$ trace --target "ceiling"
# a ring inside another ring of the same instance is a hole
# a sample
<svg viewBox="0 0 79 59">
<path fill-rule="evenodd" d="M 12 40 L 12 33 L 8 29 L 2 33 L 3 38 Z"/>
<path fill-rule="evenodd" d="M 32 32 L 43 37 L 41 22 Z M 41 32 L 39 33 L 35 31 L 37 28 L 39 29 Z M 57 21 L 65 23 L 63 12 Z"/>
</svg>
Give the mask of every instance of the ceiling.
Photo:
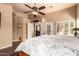
<svg viewBox="0 0 79 59">
<path fill-rule="evenodd" d="M 67 8 L 71 7 L 77 4 L 73 3 L 37 3 L 36 6 L 38 7 L 42 6 L 46 6 L 46 9 L 41 10 L 41 12 L 48 13 L 49 13 L 61 10 Z M 22 12 L 31 11 L 31 9 L 30 9 L 24 5 L 24 3 L 12 3 L 8 4 L 10 3 L 6 4 L 9 5 L 13 7 L 14 11 L 18 12 Z M 26 4 L 27 4 L 32 7 L 34 6 L 34 3 L 25 3 Z"/>
</svg>

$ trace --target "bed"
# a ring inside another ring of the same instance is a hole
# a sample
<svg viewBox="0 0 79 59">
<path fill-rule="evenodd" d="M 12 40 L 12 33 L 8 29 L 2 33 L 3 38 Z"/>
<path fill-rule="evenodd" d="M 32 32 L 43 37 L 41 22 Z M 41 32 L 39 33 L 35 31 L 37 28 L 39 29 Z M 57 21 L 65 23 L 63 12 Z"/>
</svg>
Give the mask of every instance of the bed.
<svg viewBox="0 0 79 59">
<path fill-rule="evenodd" d="M 73 36 L 61 35 L 41 35 L 43 36 L 34 37 L 26 39 L 16 48 L 15 52 L 18 52 L 20 56 L 78 56 L 79 54 L 79 39 Z"/>
</svg>

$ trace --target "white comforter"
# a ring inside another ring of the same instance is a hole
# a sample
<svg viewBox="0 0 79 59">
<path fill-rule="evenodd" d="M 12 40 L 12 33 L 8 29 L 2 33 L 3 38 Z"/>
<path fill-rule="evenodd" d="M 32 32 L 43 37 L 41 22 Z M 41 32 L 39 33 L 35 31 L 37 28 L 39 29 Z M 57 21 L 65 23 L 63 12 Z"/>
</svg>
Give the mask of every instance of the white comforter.
<svg viewBox="0 0 79 59">
<path fill-rule="evenodd" d="M 25 40 L 16 48 L 15 52 L 19 52 L 20 50 L 25 52 L 26 53 L 27 53 L 32 56 L 74 56 L 79 55 L 79 39 L 72 36 L 57 35 L 56 35 L 45 35 L 41 36 L 30 38 L 26 40 Z"/>
</svg>

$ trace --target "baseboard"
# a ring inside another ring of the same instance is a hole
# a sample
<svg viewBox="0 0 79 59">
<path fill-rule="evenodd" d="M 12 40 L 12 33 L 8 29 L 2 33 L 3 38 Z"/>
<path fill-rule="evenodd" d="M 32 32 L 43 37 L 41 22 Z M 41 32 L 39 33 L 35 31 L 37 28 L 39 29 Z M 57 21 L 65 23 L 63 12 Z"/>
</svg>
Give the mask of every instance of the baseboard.
<svg viewBox="0 0 79 59">
<path fill-rule="evenodd" d="M 12 40 L 12 42 L 15 42 L 20 40 Z"/>
<path fill-rule="evenodd" d="M 21 41 L 19 40 L 12 40 L 12 42 Z M 23 40 L 22 39 L 22 41 L 23 41 Z"/>
<path fill-rule="evenodd" d="M 7 48 L 13 46 L 11 45 L 6 45 L 8 46 L 0 47 L 0 49 L 2 49 Z"/>
</svg>

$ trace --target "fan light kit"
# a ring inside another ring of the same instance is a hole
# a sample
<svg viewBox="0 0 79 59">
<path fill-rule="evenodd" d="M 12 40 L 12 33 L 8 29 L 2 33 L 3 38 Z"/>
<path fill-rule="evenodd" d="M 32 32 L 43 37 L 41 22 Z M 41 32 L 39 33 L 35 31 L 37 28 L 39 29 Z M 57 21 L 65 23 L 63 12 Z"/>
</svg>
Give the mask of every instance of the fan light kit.
<svg viewBox="0 0 79 59">
<path fill-rule="evenodd" d="M 37 15 L 39 13 L 35 11 L 32 12 L 33 15 Z"/>
</svg>

